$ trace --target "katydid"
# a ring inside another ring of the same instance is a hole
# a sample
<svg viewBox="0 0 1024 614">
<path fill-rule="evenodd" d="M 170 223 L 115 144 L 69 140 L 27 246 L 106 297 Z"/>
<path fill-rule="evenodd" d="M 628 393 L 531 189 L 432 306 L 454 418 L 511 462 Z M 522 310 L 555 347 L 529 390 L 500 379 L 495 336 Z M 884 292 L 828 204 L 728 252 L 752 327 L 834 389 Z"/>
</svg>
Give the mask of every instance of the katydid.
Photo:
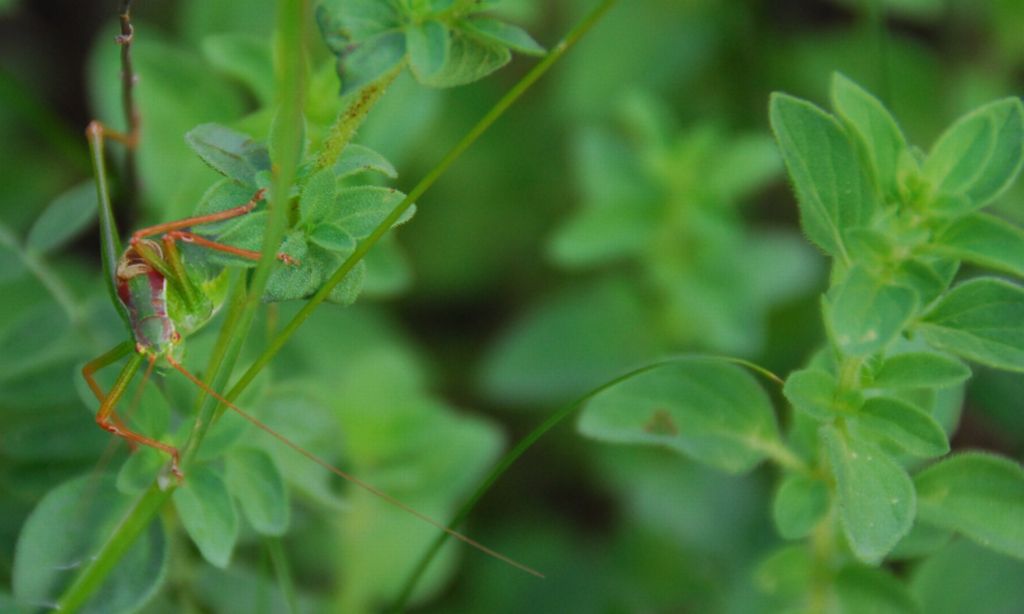
<svg viewBox="0 0 1024 614">
<path fill-rule="evenodd" d="M 222 267 L 192 267 L 177 246 L 181 242 L 251 260 L 260 260 L 260 253 L 214 241 L 195 232 L 193 228 L 246 215 L 255 209 L 264 198 L 265 190 L 257 190 L 249 201 L 220 212 L 192 217 L 144 228 L 133 233 L 124 249 L 120 247 L 105 175 L 104 142 L 107 137 L 133 147 L 137 139 L 110 130 L 94 120 L 87 129 L 100 206 L 101 242 L 104 259 L 104 271 L 118 310 L 127 324 L 132 337 L 90 361 L 82 368 L 83 376 L 101 405 L 95 417 L 100 427 L 132 444 L 152 447 L 169 455 L 171 460 L 170 470 L 180 482 L 185 479 L 178 448 L 131 430 L 116 412 L 116 407 L 141 366 L 148 362 L 147 373 L 161 360 L 220 402 L 257 427 L 322 467 L 486 554 L 539 577 L 543 575 L 422 514 L 352 475 L 337 468 L 273 430 L 206 385 L 180 363 L 184 338 L 199 329 L 214 316 L 227 295 L 226 270 Z M 93 377 L 95 372 L 128 356 L 127 360 L 111 389 L 105 394 Z M 299 263 L 285 253 L 279 253 L 276 258 L 287 268 Z"/>
</svg>

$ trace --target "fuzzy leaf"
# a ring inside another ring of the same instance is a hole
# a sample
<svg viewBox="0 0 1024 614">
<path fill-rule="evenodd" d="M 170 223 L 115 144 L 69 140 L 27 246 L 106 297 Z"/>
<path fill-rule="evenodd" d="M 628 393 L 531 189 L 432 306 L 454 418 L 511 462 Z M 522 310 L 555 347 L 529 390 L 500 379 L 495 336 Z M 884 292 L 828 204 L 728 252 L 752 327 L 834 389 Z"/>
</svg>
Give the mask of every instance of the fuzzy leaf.
<svg viewBox="0 0 1024 614">
<path fill-rule="evenodd" d="M 507 47 L 458 29 L 450 29 L 436 20 L 428 20 L 418 26 L 409 27 L 405 32 L 411 70 L 418 81 L 428 86 L 443 88 L 466 84 L 480 79 L 505 65 L 512 57 Z"/>
<path fill-rule="evenodd" d="M 26 241 L 26 249 L 40 253 L 46 253 L 61 247 L 80 233 L 95 220 L 97 213 L 97 195 L 95 186 L 92 180 L 78 184 L 62 193 L 53 200 L 35 221 L 29 231 Z"/>
<path fill-rule="evenodd" d="M 343 227 L 357 239 L 361 240 L 373 232 L 377 227 L 405 197 L 404 193 L 391 188 L 381 188 L 373 186 L 361 186 L 350 188 L 343 188 L 338 192 L 339 207 L 331 219 Z M 405 223 L 415 215 L 416 208 L 414 204 L 393 224 L 393 228 Z"/>
<path fill-rule="evenodd" d="M 853 552 L 861 560 L 870 564 L 878 564 L 911 527 L 915 511 L 915 495 L 912 482 L 906 472 L 898 463 L 875 446 L 867 442 L 852 438 L 828 424 L 819 431 L 825 446 L 830 467 L 836 481 L 836 492 L 841 525 Z"/>
<path fill-rule="evenodd" d="M 226 480 L 231 493 L 238 502 L 248 521 L 257 532 L 263 535 L 280 536 L 287 532 L 290 516 L 289 498 L 282 475 L 269 455 L 260 449 L 243 449 L 233 450 L 226 458 Z"/>
<path fill-rule="evenodd" d="M 956 220 L 937 235 L 934 240 L 934 247 L 938 253 L 1017 276 L 1024 277 L 1024 232 L 1017 227 L 993 216 L 982 213 L 975 213 Z"/>
<path fill-rule="evenodd" d="M 541 56 L 546 53 L 544 48 L 539 44 L 523 29 L 496 19 L 484 17 L 477 17 L 460 22 L 459 26 L 480 38 L 499 44 L 521 53 L 530 55 Z"/>
<path fill-rule="evenodd" d="M 838 389 L 838 383 L 833 375 L 823 370 L 811 368 L 794 372 L 787 377 L 783 390 L 783 394 L 797 410 L 804 412 L 817 420 L 825 421 L 833 419 L 837 414 L 852 411 L 860 405 L 859 395 L 853 394 L 841 395 Z"/>
<path fill-rule="evenodd" d="M 392 179 L 398 176 L 397 170 L 385 157 L 372 149 L 358 144 L 350 143 L 345 148 L 331 170 L 335 178 L 339 179 L 363 172 L 375 172 Z"/>
<path fill-rule="evenodd" d="M 962 614 L 968 612 L 992 614 L 1013 614 L 1018 612 L 1024 600 L 1024 561 L 1004 556 L 978 546 L 967 540 L 956 540 L 915 566 L 911 579 L 911 588 L 927 614 Z"/>
<path fill-rule="evenodd" d="M 800 539 L 808 535 L 828 510 L 829 502 L 829 494 L 827 486 L 821 481 L 802 475 L 790 475 L 785 478 L 775 495 L 772 511 L 775 524 L 781 536 L 786 539 Z"/>
<path fill-rule="evenodd" d="M 901 154 L 907 145 L 902 133 L 892 116 L 878 99 L 841 74 L 835 73 L 832 80 L 832 103 L 837 113 L 841 117 L 851 134 L 855 136 L 879 186 L 881 194 L 893 201 L 898 195 L 897 175 L 898 162 Z"/>
<path fill-rule="evenodd" d="M 835 583 L 835 592 L 839 612 L 848 613 L 897 614 L 914 614 L 920 612 L 920 608 L 910 594 L 905 584 L 884 570 L 857 566 L 848 566 L 839 573 Z"/>
<path fill-rule="evenodd" d="M 225 484 L 221 477 L 208 466 L 192 469 L 183 484 L 174 491 L 172 498 L 182 524 L 205 559 L 214 566 L 221 568 L 227 568 L 239 531 L 238 520 L 234 506 Z"/>
<path fill-rule="evenodd" d="M 619 443 L 639 443 L 665 446 L 701 462 L 735 473 L 747 471 L 765 458 L 764 447 L 777 440 L 778 433 L 770 401 L 755 379 L 740 367 L 714 359 L 687 358 L 647 370 L 614 385 L 595 395 L 586 405 L 580 417 L 578 428 L 584 435 L 600 440 Z"/>
<path fill-rule="evenodd" d="M 351 235 L 338 225 L 330 223 L 322 223 L 316 225 L 309 234 L 309 240 L 327 250 L 344 254 L 350 254 L 356 247 L 356 241 Z"/>
<path fill-rule="evenodd" d="M 959 532 L 985 547 L 1024 560 L 1024 467 L 1009 459 L 982 453 L 964 453 L 943 460 L 919 473 L 914 481 L 919 501 L 919 518 L 924 522 Z"/>
<path fill-rule="evenodd" d="M 261 171 L 267 171 L 271 169 L 270 157 L 266 145 L 256 142 L 247 135 L 218 124 L 209 123 L 196 126 L 185 135 L 186 141 L 201 158 L 216 171 L 244 185 L 255 188 L 257 184 L 256 175 Z"/>
<path fill-rule="evenodd" d="M 826 316 L 829 330 L 836 344 L 844 353 L 856 356 L 868 355 L 883 349 L 897 337 L 917 308 L 917 297 L 914 291 L 906 287 L 891 285 L 875 278 L 863 266 L 853 266 L 846 278 L 829 292 Z"/>
<path fill-rule="evenodd" d="M 867 222 L 878 205 L 849 138 L 835 119 L 810 103 L 782 94 L 772 94 L 770 109 L 771 124 L 797 194 L 802 227 L 809 239 L 829 254 L 835 256 L 844 252 L 844 233 Z"/>
<path fill-rule="evenodd" d="M 337 57 L 338 71 L 342 85 L 342 94 L 348 94 L 376 80 L 402 62 L 406 54 L 405 37 L 401 29 L 401 17 L 393 3 L 376 0 L 326 0 L 318 4 L 316 15 L 318 25 L 327 45 Z"/>
<path fill-rule="evenodd" d="M 936 347 L 974 361 L 999 368 L 1016 371 L 1024 371 L 1024 290 L 1019 286 L 994 278 L 979 278 L 961 284 L 949 292 L 922 318 L 917 327 L 924 339 Z"/>
<path fill-rule="evenodd" d="M 1006 98 L 981 107 L 962 117 L 943 133 L 926 159 L 922 169 L 925 177 L 931 180 L 940 196 L 953 199 L 954 206 L 948 212 L 959 213 L 965 208 L 982 208 L 1001 194 L 1012 182 L 1024 163 L 1024 106 L 1018 98 Z"/>
<path fill-rule="evenodd" d="M 959 360 L 945 355 L 932 352 L 908 352 L 887 357 L 874 375 L 870 386 L 874 388 L 888 389 L 939 388 L 951 386 L 961 383 L 970 377 L 970 369 Z"/>
<path fill-rule="evenodd" d="M 895 398 L 883 397 L 874 397 L 867 400 L 857 415 L 856 421 L 858 425 L 890 441 L 908 453 L 925 458 L 943 455 L 949 451 L 949 442 L 943 429 L 933 417 L 911 404 Z"/>
<path fill-rule="evenodd" d="M 47 493 L 25 521 L 17 542 L 11 581 L 15 600 L 27 611 L 37 611 L 45 604 L 53 604 L 77 574 L 83 562 L 91 559 L 110 536 L 137 498 L 117 491 L 113 475 L 84 475 L 64 483 Z M 163 523 L 157 520 L 148 526 L 116 565 L 102 587 L 80 611 L 89 614 L 119 613 L 137 611 L 160 587 L 166 576 L 169 558 L 169 551 Z"/>
</svg>

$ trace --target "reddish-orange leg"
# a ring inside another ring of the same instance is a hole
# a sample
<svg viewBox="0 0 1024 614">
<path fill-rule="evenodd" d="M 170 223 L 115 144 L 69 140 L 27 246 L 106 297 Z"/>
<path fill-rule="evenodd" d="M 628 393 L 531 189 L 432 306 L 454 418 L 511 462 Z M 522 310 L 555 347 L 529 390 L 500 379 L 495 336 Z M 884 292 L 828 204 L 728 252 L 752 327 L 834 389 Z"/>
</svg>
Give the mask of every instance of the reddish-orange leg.
<svg viewBox="0 0 1024 614">
<path fill-rule="evenodd" d="M 138 244 L 143 238 L 164 233 L 163 241 L 169 251 L 174 249 L 169 244 L 180 240 L 252 260 L 258 261 L 261 257 L 260 252 L 236 247 L 210 240 L 184 229 L 196 226 L 225 220 L 244 215 L 252 211 L 263 198 L 265 193 L 265 189 L 259 189 L 247 203 L 219 212 L 211 214 L 191 217 L 143 228 L 133 233 L 129 242 L 134 246 Z M 293 265 L 298 263 L 286 254 L 280 252 L 276 258 L 286 264 Z"/>
<path fill-rule="evenodd" d="M 125 342 L 117 346 L 110 351 L 87 363 L 81 371 L 89 386 L 100 401 L 100 407 L 95 418 L 100 427 L 113 434 L 136 444 L 148 446 L 167 453 L 172 459 L 171 472 L 180 479 L 184 477 L 180 467 L 180 455 L 177 448 L 130 430 L 125 424 L 115 417 L 115 408 L 126 391 L 131 380 L 146 358 L 143 354 L 135 352 L 131 342 Z M 104 394 L 92 376 L 97 371 L 129 354 L 130 358 L 119 374 L 117 379 L 109 392 Z"/>
</svg>

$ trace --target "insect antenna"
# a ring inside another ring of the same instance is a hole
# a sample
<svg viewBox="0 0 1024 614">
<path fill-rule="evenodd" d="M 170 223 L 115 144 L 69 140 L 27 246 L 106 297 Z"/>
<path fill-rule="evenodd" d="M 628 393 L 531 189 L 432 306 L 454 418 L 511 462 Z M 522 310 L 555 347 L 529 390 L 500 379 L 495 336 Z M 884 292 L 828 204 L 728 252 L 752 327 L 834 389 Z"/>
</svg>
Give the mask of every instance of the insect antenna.
<svg viewBox="0 0 1024 614">
<path fill-rule="evenodd" d="M 332 473 L 380 498 L 390 504 L 443 531 L 454 538 L 494 558 L 539 578 L 545 577 L 542 573 L 530 567 L 481 544 L 475 540 L 452 529 L 414 509 L 357 477 L 338 468 L 288 439 L 216 392 L 187 370 L 170 356 L 165 356 L 169 364 L 205 392 L 234 411 L 240 416 L 258 428 L 281 442 L 285 445 Z"/>
</svg>

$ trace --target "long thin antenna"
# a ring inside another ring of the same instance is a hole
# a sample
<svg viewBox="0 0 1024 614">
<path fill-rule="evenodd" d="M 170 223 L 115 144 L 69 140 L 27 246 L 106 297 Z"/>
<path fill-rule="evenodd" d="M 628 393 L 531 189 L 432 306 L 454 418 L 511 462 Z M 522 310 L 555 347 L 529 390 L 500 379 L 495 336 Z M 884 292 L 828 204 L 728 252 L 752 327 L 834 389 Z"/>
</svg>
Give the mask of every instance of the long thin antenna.
<svg viewBox="0 0 1024 614">
<path fill-rule="evenodd" d="M 193 375 L 170 356 L 166 356 L 167 362 L 205 392 L 230 408 L 246 420 L 300 454 L 336 475 L 377 496 L 392 505 L 443 531 L 452 537 L 494 558 L 539 578 L 545 577 L 542 573 L 526 565 L 516 561 L 454 530 L 414 509 L 362 480 L 336 467 L 293 442 L 256 418 L 244 411 L 209 387 L 197 377 Z"/>
</svg>

